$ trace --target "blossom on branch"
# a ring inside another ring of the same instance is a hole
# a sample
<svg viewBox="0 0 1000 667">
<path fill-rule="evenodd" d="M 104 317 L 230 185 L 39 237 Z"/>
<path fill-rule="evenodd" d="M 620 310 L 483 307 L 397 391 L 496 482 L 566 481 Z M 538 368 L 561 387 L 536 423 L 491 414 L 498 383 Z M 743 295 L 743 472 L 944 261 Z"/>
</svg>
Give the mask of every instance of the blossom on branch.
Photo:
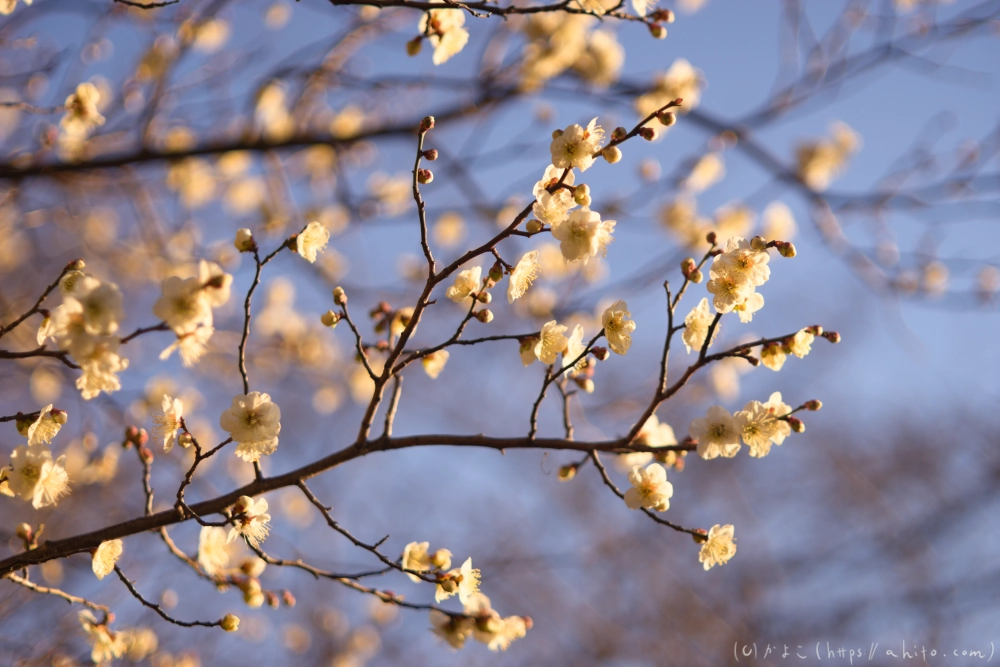
<svg viewBox="0 0 1000 667">
<path fill-rule="evenodd" d="M 267 512 L 268 506 L 266 499 L 261 498 L 255 502 L 250 496 L 240 496 L 233 508 L 233 526 L 228 534 L 227 543 L 234 541 L 239 536 L 243 536 L 251 546 L 257 547 L 261 541 L 268 536 L 270 516 Z"/>
<path fill-rule="evenodd" d="M 440 602 L 457 594 L 460 600 L 464 604 L 475 594 L 479 592 L 480 570 L 472 568 L 471 556 L 463 564 L 460 568 L 454 569 L 440 576 L 435 593 L 435 601 Z"/>
<path fill-rule="evenodd" d="M 305 229 L 296 236 L 296 252 L 310 263 L 315 263 L 318 253 L 325 249 L 328 243 L 330 236 L 330 231 L 321 223 L 317 221 L 312 221 L 307 225 Z"/>
<path fill-rule="evenodd" d="M 171 398 L 164 393 L 160 413 L 153 416 L 154 425 L 153 434 L 154 438 L 162 439 L 165 452 L 170 452 L 177 440 L 177 433 L 181 426 L 180 422 L 183 416 L 183 404 L 180 398 Z"/>
<path fill-rule="evenodd" d="M 569 340 L 563 333 L 569 328 L 564 325 L 559 325 L 556 320 L 552 320 L 543 325 L 540 334 L 532 349 L 534 356 L 544 364 L 554 364 L 558 354 L 562 353 L 568 346 Z"/>
<path fill-rule="evenodd" d="M 92 558 L 92 570 L 100 581 L 111 572 L 112 572 L 123 551 L 123 541 L 118 539 L 102 542 L 94 552 Z"/>
<path fill-rule="evenodd" d="M 612 351 L 620 355 L 625 355 L 629 350 L 631 343 L 631 333 L 637 328 L 635 323 L 631 318 L 625 301 L 619 300 L 607 308 L 602 315 L 602 323 L 609 346 Z"/>
<path fill-rule="evenodd" d="M 475 266 L 470 269 L 462 271 L 455 278 L 454 284 L 447 289 L 446 294 L 447 298 L 457 303 L 461 302 L 478 292 L 481 287 L 482 266 Z"/>
<path fill-rule="evenodd" d="M 21 444 L 12 451 L 10 459 L 10 467 L 1 470 L 3 478 L 11 495 L 19 496 L 24 500 L 32 502 L 32 506 L 36 509 L 56 504 L 58 500 L 69 493 L 68 475 L 64 466 L 66 457 L 62 456 L 53 462 L 51 451 L 43 445 L 26 446 Z"/>
<path fill-rule="evenodd" d="M 702 298 L 698 305 L 689 312 L 684 321 L 685 327 L 682 335 L 682 339 L 689 354 L 693 350 L 700 351 L 705 343 L 709 328 L 714 318 L 709 309 L 707 298 Z M 713 331 L 709 346 L 709 348 L 719 333 L 718 325 Z"/>
<path fill-rule="evenodd" d="M 465 12 L 460 9 L 445 8 L 429 10 L 422 16 L 419 25 L 420 33 L 428 38 L 434 48 L 432 60 L 435 65 L 442 64 L 461 51 L 469 40 L 469 32 L 464 28 L 465 18 Z M 437 3 L 441 0 L 431 0 Z"/>
<path fill-rule="evenodd" d="M 616 221 L 610 220 L 602 221 L 599 213 L 584 207 L 571 212 L 564 221 L 552 226 L 552 236 L 560 241 L 560 248 L 565 259 L 570 262 L 582 259 L 585 265 L 592 257 L 599 255 L 606 256 L 608 244 L 615 240 L 611 235 L 616 225 Z"/>
<path fill-rule="evenodd" d="M 739 443 L 740 432 L 732 415 L 724 408 L 720 406 L 713 406 L 708 409 L 705 417 L 696 418 L 691 423 L 689 430 L 690 436 L 698 441 L 697 452 L 704 459 L 711 459 L 721 456 L 729 458 L 734 457 L 741 447 Z"/>
<path fill-rule="evenodd" d="M 539 252 L 535 250 L 527 253 L 522 257 L 510 272 L 507 294 L 508 303 L 512 303 L 526 293 L 528 289 L 539 274 L 538 258 Z"/>
<path fill-rule="evenodd" d="M 586 129 L 575 123 L 563 130 L 557 130 L 554 134 L 550 149 L 553 166 L 560 169 L 575 168 L 585 171 L 594 163 L 595 156 L 601 149 L 604 137 L 604 131 L 595 118 L 590 121 Z"/>
<path fill-rule="evenodd" d="M 726 563 L 735 555 L 737 547 L 734 542 L 734 526 L 730 524 L 723 526 L 716 524 L 711 528 L 699 554 L 699 562 L 703 563 L 706 572 L 716 565 L 722 565 Z"/>
<path fill-rule="evenodd" d="M 278 435 L 281 429 L 280 418 L 280 408 L 273 402 L 268 394 L 259 392 L 251 392 L 245 395 L 238 395 L 233 398 L 231 407 L 220 416 L 220 426 L 229 433 L 233 440 L 238 443 L 236 454 L 248 462 L 258 461 L 261 455 L 269 455 L 275 451 L 278 445 Z"/>
<path fill-rule="evenodd" d="M 666 470 L 659 463 L 652 463 L 644 469 L 639 465 L 634 466 L 629 474 L 629 480 L 633 488 L 627 490 L 624 498 L 627 506 L 631 509 L 636 510 L 642 508 L 658 511 L 666 511 L 669 507 L 669 500 L 673 494 L 673 485 L 667 481 Z"/>
</svg>

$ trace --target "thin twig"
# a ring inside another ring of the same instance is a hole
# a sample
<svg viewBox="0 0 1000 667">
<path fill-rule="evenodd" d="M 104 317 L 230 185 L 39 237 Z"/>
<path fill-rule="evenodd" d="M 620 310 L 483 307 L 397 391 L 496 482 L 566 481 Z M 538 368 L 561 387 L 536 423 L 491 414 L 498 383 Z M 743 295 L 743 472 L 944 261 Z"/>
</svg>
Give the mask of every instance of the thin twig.
<svg viewBox="0 0 1000 667">
<path fill-rule="evenodd" d="M 128 579 L 119 566 L 116 563 L 114 567 L 115 572 L 131 593 L 141 604 L 154 611 L 165 620 L 173 624 L 184 627 L 221 627 L 221 620 L 211 622 L 201 621 L 182 621 L 173 617 L 168 614 L 158 605 L 144 598 L 138 591 L 132 582 Z"/>
</svg>

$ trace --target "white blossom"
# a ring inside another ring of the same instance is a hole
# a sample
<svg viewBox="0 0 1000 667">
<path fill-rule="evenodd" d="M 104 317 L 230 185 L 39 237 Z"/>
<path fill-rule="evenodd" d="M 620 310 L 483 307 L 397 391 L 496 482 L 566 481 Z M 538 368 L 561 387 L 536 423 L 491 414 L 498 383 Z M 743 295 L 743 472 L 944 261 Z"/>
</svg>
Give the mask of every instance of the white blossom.
<svg viewBox="0 0 1000 667">
<path fill-rule="evenodd" d="M 154 438 L 162 439 L 164 451 L 170 452 L 177 440 L 177 433 L 181 426 L 181 421 L 183 417 L 183 404 L 180 398 L 172 398 L 164 393 L 160 413 L 153 416 L 154 425 L 153 432 Z"/>
<path fill-rule="evenodd" d="M 266 393 L 252 392 L 246 395 L 238 395 L 233 398 L 232 406 L 220 416 L 220 426 L 229 433 L 233 440 L 239 444 L 236 454 L 248 462 L 258 461 L 261 455 L 268 455 L 274 452 L 278 445 L 278 435 L 281 429 L 279 408 Z"/>
<path fill-rule="evenodd" d="M 524 295 L 538 275 L 539 271 L 538 258 L 539 252 L 535 250 L 527 253 L 522 257 L 510 272 L 507 294 L 508 303 L 512 303 L 517 299 Z"/>
<path fill-rule="evenodd" d="M 578 168 L 583 172 L 593 164 L 596 154 L 600 151 L 604 136 L 604 131 L 597 123 L 597 118 L 593 118 L 585 129 L 576 123 L 568 127 L 552 140 L 550 147 L 552 158 L 552 165 L 557 168 Z"/>
<path fill-rule="evenodd" d="M 22 445 L 15 448 L 11 454 L 9 469 L 5 469 L 7 485 L 11 493 L 31 502 L 33 507 L 37 509 L 56 504 L 58 500 L 69 493 L 68 475 L 64 466 L 66 457 L 62 456 L 53 462 L 51 451 L 43 445 L 28 446 Z"/>
<path fill-rule="evenodd" d="M 330 237 L 330 231 L 321 223 L 317 221 L 312 221 L 307 225 L 305 229 L 296 236 L 296 252 L 310 263 L 314 263 L 317 258 L 317 254 L 326 248 Z"/>
<path fill-rule="evenodd" d="M 682 339 L 689 354 L 693 350 L 700 351 L 704 345 L 708 330 L 714 318 L 710 311 L 707 298 L 702 298 L 698 305 L 689 312 L 684 321 L 685 327 L 682 335 Z M 719 329 L 717 325 L 713 331 L 709 346 L 709 348 L 719 333 Z"/>
<path fill-rule="evenodd" d="M 234 524 L 228 535 L 227 542 L 232 542 L 239 536 L 243 536 L 249 544 L 255 547 L 266 538 L 269 532 L 269 526 L 270 516 L 267 512 L 268 506 L 266 499 L 262 498 L 256 501 L 247 496 L 241 496 L 233 508 L 234 515 L 233 520 Z"/>
<path fill-rule="evenodd" d="M 705 459 L 712 459 L 721 456 L 729 458 L 734 457 L 741 447 L 739 443 L 740 434 L 732 415 L 724 408 L 720 406 L 713 406 L 708 409 L 706 416 L 694 419 L 689 428 L 690 436 L 698 441 L 697 450 L 699 455 Z"/>
<path fill-rule="evenodd" d="M 598 255 L 605 256 L 607 251 L 607 246 L 615 239 L 611 236 L 617 223 L 612 220 L 602 221 L 599 213 L 583 207 L 571 212 L 566 219 L 552 227 L 552 234 L 554 238 L 560 241 L 560 248 L 566 261 L 583 260 L 585 264 L 589 259 Z"/>
<path fill-rule="evenodd" d="M 565 350 L 569 343 L 568 339 L 564 334 L 568 327 L 564 325 L 558 325 L 556 321 L 552 320 L 543 325 L 539 337 L 535 343 L 533 350 L 533 355 L 544 364 L 552 364 L 556 361 L 557 355 L 561 353 Z"/>
<path fill-rule="evenodd" d="M 737 548 L 734 542 L 734 526 L 730 524 L 723 526 L 717 524 L 710 529 L 708 536 L 699 553 L 699 560 L 703 565 L 706 571 L 717 565 L 722 565 L 726 563 L 735 555 Z"/>
<path fill-rule="evenodd" d="M 446 297 L 454 302 L 459 303 L 463 301 L 479 291 L 481 287 L 482 266 L 475 266 L 469 269 L 460 272 L 456 277 L 453 285 L 448 288 L 446 292 Z"/>
<path fill-rule="evenodd" d="M 610 349 L 617 354 L 623 355 L 627 353 L 631 344 L 631 333 L 637 328 L 635 323 L 631 318 L 625 301 L 619 300 L 607 308 L 602 315 L 602 324 Z"/>
<path fill-rule="evenodd" d="M 743 410 L 734 414 L 734 422 L 744 442 L 750 449 L 750 456 L 758 458 L 765 456 L 769 453 L 772 441 L 778 432 L 778 421 L 765 405 L 758 401 L 752 400 L 745 405 Z"/>
<path fill-rule="evenodd" d="M 636 465 L 629 474 L 629 480 L 633 487 L 625 492 L 625 503 L 632 510 L 644 508 L 656 511 L 666 511 L 669 507 L 669 500 L 673 494 L 673 488 L 671 483 L 667 481 L 666 470 L 659 463 L 652 463 L 644 469 L 640 466 Z"/>
<path fill-rule="evenodd" d="M 95 551 L 92 556 L 92 570 L 100 581 L 111 572 L 112 572 L 123 551 L 123 542 L 119 539 L 102 542 Z"/>
</svg>

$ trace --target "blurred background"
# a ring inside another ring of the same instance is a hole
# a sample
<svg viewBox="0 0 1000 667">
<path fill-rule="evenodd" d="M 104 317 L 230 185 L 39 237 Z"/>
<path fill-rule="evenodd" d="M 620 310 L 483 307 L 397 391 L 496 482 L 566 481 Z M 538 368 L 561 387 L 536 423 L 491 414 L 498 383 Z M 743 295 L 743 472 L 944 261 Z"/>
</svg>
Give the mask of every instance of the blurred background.
<svg viewBox="0 0 1000 667">
<path fill-rule="evenodd" d="M 0 370 L 0 415 L 34 411 L 51 402 L 70 414 L 52 449 L 66 456 L 73 492 L 54 509 L 0 498 L 2 558 L 23 549 L 13 530 L 21 521 L 45 525 L 44 538 L 65 537 L 142 515 L 141 465 L 120 443 L 126 424 L 148 428 L 164 393 L 183 398 L 189 425 L 203 443 L 223 440 L 217 417 L 242 388 L 235 355 L 254 264 L 232 246 L 235 229 L 249 227 L 266 253 L 314 219 L 332 231 L 330 245 L 314 266 L 287 252 L 268 265 L 255 298 L 248 361 L 252 389 L 269 392 L 282 411 L 281 447 L 262 462 L 266 474 L 285 472 L 349 445 L 372 392 L 345 325 L 331 332 L 318 321 L 342 284 L 365 337 L 374 340 L 367 312 L 383 299 L 396 309 L 413 304 L 422 287 L 419 233 L 410 188 L 415 125 L 428 113 L 438 118 L 426 146 L 440 150 L 433 183 L 424 187 L 435 257 L 447 264 L 510 223 L 550 161 L 550 132 L 597 116 L 603 127 L 629 126 L 674 96 L 686 99 L 679 121 L 654 142 L 629 141 L 619 165 L 599 162 L 576 179 L 591 186 L 594 210 L 618 222 L 607 259 L 566 266 L 550 237 L 508 239 L 499 251 L 512 264 L 527 250 L 539 249 L 543 278 L 511 308 L 496 288 L 492 324 L 470 323 L 469 336 L 535 331 L 547 320 L 582 323 L 591 338 L 608 303 L 624 298 L 637 324 L 632 350 L 597 366 L 594 394 L 577 394 L 572 411 L 577 440 L 601 440 L 625 434 L 653 394 L 666 321 L 662 282 L 680 280 L 680 260 L 705 253 L 704 232 L 793 240 L 797 258 L 772 257 L 765 307 L 749 325 L 725 317 L 717 348 L 820 324 L 843 335 L 838 347 L 818 339 L 809 357 L 789 360 L 779 373 L 740 362 L 708 368 L 656 413 L 683 439 L 692 420 L 717 403 L 732 411 L 779 390 L 790 405 L 820 398 L 824 410 L 804 415 L 807 428 L 763 459 L 685 460 L 667 518 L 690 528 L 734 523 L 738 554 L 726 566 L 703 572 L 693 541 L 628 510 L 587 465 L 568 483 L 557 478 L 570 453 L 431 447 L 370 455 L 321 475 L 310 486 L 344 527 L 395 556 L 411 541 L 429 541 L 482 568 L 482 588 L 502 614 L 531 615 L 535 628 L 501 655 L 474 643 L 455 653 L 432 635 L 426 613 L 400 609 L 299 571 L 270 566 L 259 577 L 265 590 L 293 592 L 295 607 L 248 609 L 238 590 L 218 591 L 169 553 L 156 534 L 128 537 L 120 565 L 145 595 L 184 620 L 241 616 L 239 633 L 173 627 L 142 606 L 114 579 L 97 582 L 84 555 L 33 567 L 31 579 L 112 606 L 116 628 L 148 627 L 155 633 L 133 662 L 157 665 L 623 665 L 785 664 L 784 648 L 814 656 L 817 644 L 867 653 L 928 648 L 907 664 L 979 664 L 980 659 L 931 656 L 1000 646 L 997 522 L 1000 463 L 1000 315 L 1000 124 L 1000 2 L 681 0 L 666 40 L 653 39 L 646 24 L 562 13 L 464 20 L 471 37 L 462 52 L 435 67 L 429 44 L 409 58 L 404 44 L 419 34 L 420 11 L 300 2 L 189 0 L 153 11 L 100 0 L 37 0 L 0 18 L 0 124 L 0 321 L 24 313 L 69 260 L 83 257 L 91 274 L 118 283 L 126 298 L 124 331 L 157 323 L 150 310 L 164 277 L 194 273 L 199 259 L 214 260 L 235 276 L 232 299 L 215 314 L 216 335 L 198 366 L 157 358 L 173 335 L 153 332 L 128 344 L 121 391 L 83 402 L 74 386 L 76 372 L 51 359 L 4 360 Z M 523 434 L 544 373 L 540 364 L 522 368 L 515 340 L 457 349 L 437 380 L 408 369 L 393 433 Z M 88 664 L 90 651 L 72 606 L 4 582 L 0 589 L 0 664 Z M 365 571 L 379 564 L 329 529 L 297 489 L 267 494 L 273 522 L 266 552 L 338 572 Z M 59 126 L 63 101 L 83 80 L 95 83 L 106 122 L 84 141 L 69 141 Z M 252 467 L 226 451 L 201 465 L 188 502 L 223 494 L 253 479 Z M 166 509 L 191 460 L 189 450 L 154 451 L 155 509 Z M 449 337 L 465 312 L 440 296 L 415 335 L 415 346 L 433 346 Z M 425 604 L 433 599 L 430 587 L 392 573 L 367 582 Z M 37 315 L 4 338 L 4 351 L 36 348 Z M 552 395 L 541 411 L 540 435 L 562 437 L 562 407 Z M 184 552 L 196 553 L 199 527 L 189 521 L 169 533 Z M 22 441 L 8 422 L 0 430 L 2 458 Z M 708 293 L 694 285 L 678 310 L 682 316 Z M 673 378 L 690 359 L 675 341 Z M 604 457 L 620 487 L 627 469 Z M 252 553 L 233 547 L 233 564 Z"/>
</svg>

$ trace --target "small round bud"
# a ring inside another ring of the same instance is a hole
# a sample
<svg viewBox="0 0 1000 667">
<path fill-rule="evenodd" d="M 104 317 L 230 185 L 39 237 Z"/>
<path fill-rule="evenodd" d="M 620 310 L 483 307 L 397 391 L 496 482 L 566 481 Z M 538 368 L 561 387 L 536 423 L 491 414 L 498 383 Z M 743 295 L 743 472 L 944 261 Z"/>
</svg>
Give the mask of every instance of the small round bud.
<svg viewBox="0 0 1000 667">
<path fill-rule="evenodd" d="M 575 187 L 573 194 L 575 203 L 581 206 L 590 206 L 591 202 L 590 190 L 589 186 L 585 184 L 582 184 Z"/>
<path fill-rule="evenodd" d="M 442 590 L 448 593 L 454 593 L 457 589 L 457 582 L 453 578 L 447 577 L 440 581 L 438 585 L 442 588 Z"/>
<path fill-rule="evenodd" d="M 29 524 L 25 523 L 20 523 L 16 528 L 15 532 L 16 536 L 22 540 L 27 541 L 31 541 L 33 534 L 33 529 Z"/>
<path fill-rule="evenodd" d="M 649 17 L 652 21 L 668 23 L 673 23 L 675 20 L 675 15 L 670 9 L 657 9 Z"/>
<path fill-rule="evenodd" d="M 717 242 L 717 235 L 715 231 L 709 231 L 706 236 L 706 242 L 713 245 Z"/>
<path fill-rule="evenodd" d="M 291 608 L 295 606 L 297 601 L 291 591 L 285 590 L 282 594 L 282 600 L 285 606 Z"/>
<path fill-rule="evenodd" d="M 810 411 L 819 411 L 822 407 L 822 401 L 814 399 L 803 404 L 806 409 Z"/>
<path fill-rule="evenodd" d="M 143 462 L 150 465 L 154 460 L 154 456 L 152 451 L 148 448 L 144 446 L 140 446 L 139 451 L 140 457 Z"/>
<path fill-rule="evenodd" d="M 342 287 L 338 286 L 333 291 L 333 299 L 335 304 L 342 306 L 346 305 L 348 300 L 346 293 Z"/>
<path fill-rule="evenodd" d="M 573 464 L 570 464 L 559 467 L 558 476 L 559 481 L 569 481 L 573 479 L 577 472 L 577 466 Z"/>
<path fill-rule="evenodd" d="M 437 549 L 431 556 L 430 561 L 433 566 L 441 570 L 447 570 L 451 568 L 452 560 L 452 553 L 446 549 Z"/>
<path fill-rule="evenodd" d="M 418 55 L 422 48 L 422 44 L 423 36 L 418 36 L 406 42 L 406 51 L 408 55 L 412 57 Z"/>
<path fill-rule="evenodd" d="M 235 632 L 239 626 L 240 620 L 235 614 L 227 614 L 220 620 L 220 627 L 227 632 Z"/>
<path fill-rule="evenodd" d="M 573 378 L 574 382 L 586 393 L 591 394 L 595 391 L 595 384 L 591 378 L 587 377 L 578 377 Z"/>
<path fill-rule="evenodd" d="M 839 333 L 835 331 L 830 331 L 828 332 L 823 332 L 822 336 L 832 343 L 837 343 L 841 342 L 841 337 Z"/>
<path fill-rule="evenodd" d="M 193 437 L 190 433 L 184 432 L 179 434 L 177 438 L 177 444 L 183 448 L 186 449 L 192 446 L 194 441 Z"/>
<path fill-rule="evenodd" d="M 708 533 L 703 529 L 695 529 L 695 532 L 691 534 L 693 539 L 696 544 L 702 544 L 708 541 Z"/>
<path fill-rule="evenodd" d="M 759 358 L 752 356 L 748 355 L 743 357 L 748 362 L 755 367 L 759 366 L 761 362 Z"/>
<path fill-rule="evenodd" d="M 27 437 L 28 435 L 28 430 L 35 420 L 29 417 L 19 415 L 16 417 L 15 424 L 16 428 L 20 435 Z"/>
<path fill-rule="evenodd" d="M 492 299 L 492 295 L 487 291 L 481 291 L 477 297 L 478 301 L 482 303 L 487 304 L 491 303 Z"/>
<path fill-rule="evenodd" d="M 609 164 L 615 164 L 622 159 L 622 151 L 616 146 L 610 146 L 602 150 L 602 155 Z"/>
<path fill-rule="evenodd" d="M 703 273 L 699 270 L 693 270 L 688 276 L 688 278 L 692 283 L 699 284 L 702 282 L 704 278 Z"/>
<path fill-rule="evenodd" d="M 767 241 L 761 236 L 756 236 L 751 239 L 750 244 L 752 249 L 759 251 L 764 250 L 767 246 Z"/>
<path fill-rule="evenodd" d="M 419 183 L 424 184 L 428 184 L 432 182 L 434 178 L 433 171 L 426 169 L 420 169 L 417 173 L 417 179 Z"/>
<path fill-rule="evenodd" d="M 68 271 L 82 271 L 86 266 L 85 261 L 81 259 L 77 259 L 68 263 L 66 269 Z"/>
<path fill-rule="evenodd" d="M 50 411 L 50 415 L 54 423 L 61 425 L 65 425 L 67 423 L 68 417 L 67 413 L 65 411 L 57 409 L 53 409 Z"/>
<path fill-rule="evenodd" d="M 641 127 L 638 133 L 642 138 L 648 141 L 653 141 L 657 137 L 657 133 L 655 129 L 650 127 Z"/>
<path fill-rule="evenodd" d="M 805 330 L 809 333 L 815 336 L 822 336 L 824 332 L 824 328 L 820 325 L 809 325 Z"/>
<path fill-rule="evenodd" d="M 246 228 L 242 228 L 237 231 L 234 241 L 234 245 L 239 252 L 249 252 L 254 250 L 257 246 L 250 229 Z"/>
<path fill-rule="evenodd" d="M 422 155 L 426 159 L 430 161 L 436 161 L 440 157 L 437 149 L 424 150 Z"/>
<path fill-rule="evenodd" d="M 340 314 L 335 312 L 331 310 L 329 310 L 322 315 L 320 319 L 322 324 L 327 327 L 331 328 L 335 328 L 339 322 L 340 318 Z"/>
<path fill-rule="evenodd" d="M 596 346 L 591 349 L 591 352 L 595 358 L 601 361 L 605 361 L 609 355 L 609 350 L 605 347 L 600 346 Z"/>
<path fill-rule="evenodd" d="M 667 36 L 667 29 L 659 23 L 649 23 L 648 26 L 651 35 L 656 39 L 665 39 Z"/>
<path fill-rule="evenodd" d="M 658 121 L 664 126 L 669 127 L 675 124 L 677 119 L 675 114 L 671 112 L 661 112 L 657 114 Z"/>
<path fill-rule="evenodd" d="M 533 626 L 533 620 L 532 618 L 528 616 L 523 616 L 522 619 L 524 623 L 527 630 L 531 630 Z"/>
<path fill-rule="evenodd" d="M 540 232 L 544 227 L 543 223 L 536 219 L 532 219 L 527 222 L 526 227 L 526 232 L 533 234 Z"/>
<path fill-rule="evenodd" d="M 553 140 L 557 139 L 563 135 L 564 131 L 561 129 L 557 129 L 552 132 L 551 136 Z"/>
<path fill-rule="evenodd" d="M 686 277 L 693 271 L 697 268 L 697 263 L 693 258 L 689 257 L 682 260 L 681 264 L 681 268 L 682 274 Z"/>
<path fill-rule="evenodd" d="M 488 309 L 483 309 L 475 313 L 475 317 L 482 323 L 489 323 L 493 321 L 494 317 L 493 313 Z"/>
<path fill-rule="evenodd" d="M 502 264 L 498 260 L 492 266 L 489 271 L 488 277 L 495 283 L 497 283 L 501 281 L 503 277 L 503 268 Z"/>
<path fill-rule="evenodd" d="M 793 416 L 787 417 L 787 422 L 793 431 L 797 433 L 801 433 L 805 431 L 805 426 L 803 422 L 799 419 Z"/>
<path fill-rule="evenodd" d="M 422 119 L 420 125 L 420 129 L 423 133 L 435 127 L 435 118 L 432 116 L 427 116 Z"/>
<path fill-rule="evenodd" d="M 624 140 L 628 134 L 626 128 L 619 126 L 612 131 L 611 138 L 613 142 L 619 142 Z"/>
<path fill-rule="evenodd" d="M 268 591 L 265 595 L 267 605 L 272 608 L 278 608 L 280 605 L 280 600 L 278 595 L 272 591 Z"/>
<path fill-rule="evenodd" d="M 777 248 L 782 257 L 789 258 L 794 258 L 797 254 L 795 246 L 789 242 L 784 242 L 775 246 L 778 247 Z"/>
</svg>

